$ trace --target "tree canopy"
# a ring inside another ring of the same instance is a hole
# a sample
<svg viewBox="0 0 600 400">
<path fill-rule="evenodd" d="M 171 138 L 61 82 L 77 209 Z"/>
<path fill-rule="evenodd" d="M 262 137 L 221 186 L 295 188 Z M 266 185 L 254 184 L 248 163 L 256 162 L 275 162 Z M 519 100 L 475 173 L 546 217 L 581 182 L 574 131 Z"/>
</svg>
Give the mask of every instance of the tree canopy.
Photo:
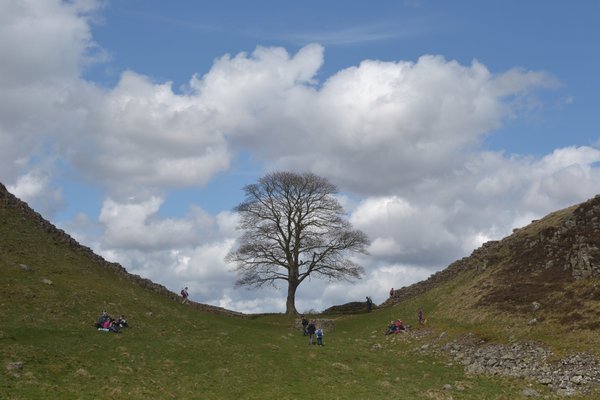
<svg viewBox="0 0 600 400">
<path fill-rule="evenodd" d="M 297 288 L 307 277 L 312 276 L 333 280 L 348 279 L 359 279 L 363 272 L 362 268 L 349 258 L 351 253 L 365 253 L 369 242 L 367 235 L 359 230 L 355 230 L 347 220 L 342 206 L 334 196 L 338 192 L 337 187 L 323 178 L 311 173 L 275 172 L 260 178 L 257 183 L 244 186 L 245 200 L 234 209 L 241 215 L 238 229 L 243 231 L 237 247 L 227 255 L 226 260 L 235 263 L 239 278 L 236 284 L 240 286 L 257 287 L 275 284 L 280 281 L 288 283 L 286 314 L 296 314 L 295 297 Z"/>
</svg>

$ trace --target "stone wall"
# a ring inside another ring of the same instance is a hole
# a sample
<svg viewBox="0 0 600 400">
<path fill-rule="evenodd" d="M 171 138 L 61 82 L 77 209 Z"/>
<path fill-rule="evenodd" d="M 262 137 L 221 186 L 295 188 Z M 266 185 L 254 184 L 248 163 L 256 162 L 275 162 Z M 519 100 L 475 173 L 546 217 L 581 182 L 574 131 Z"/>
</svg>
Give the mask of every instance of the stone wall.
<svg viewBox="0 0 600 400">
<path fill-rule="evenodd" d="M 155 283 L 148 279 L 143 278 L 138 275 L 128 273 L 124 267 L 117 263 L 109 262 L 102 257 L 96 254 L 90 248 L 80 244 L 63 230 L 57 228 L 32 209 L 24 202 L 13 195 L 0 183 L 0 207 L 3 207 L 12 209 L 34 223 L 38 228 L 46 232 L 52 236 L 56 242 L 69 247 L 72 251 L 84 254 L 90 261 L 98 264 L 104 268 L 109 270 L 119 276 L 123 277 L 136 285 L 170 299 L 174 301 L 182 301 L 179 295 L 170 291 L 162 285 Z M 214 313 L 243 318 L 249 317 L 248 315 L 218 307 L 189 301 L 189 306 L 207 312 Z"/>
<path fill-rule="evenodd" d="M 573 208 L 573 212 L 565 212 L 557 222 L 549 223 L 549 218 L 556 218 L 557 212 L 542 219 L 533 221 L 530 226 L 514 230 L 513 234 L 499 241 L 491 241 L 484 244 L 469 256 L 454 262 L 444 269 L 433 274 L 426 280 L 393 291 L 393 295 L 380 306 L 384 307 L 393 305 L 426 292 L 451 280 L 462 272 L 468 270 L 480 271 L 503 264 L 506 269 L 503 273 L 509 277 L 516 273 L 528 278 L 532 272 L 554 269 L 565 270 L 574 280 L 600 277 L 600 195 Z"/>
<path fill-rule="evenodd" d="M 315 318 L 308 318 L 309 321 L 314 321 L 316 328 L 322 327 L 326 333 L 334 330 L 335 325 L 333 319 Z M 301 319 L 295 319 L 292 327 L 294 330 L 302 331 L 302 326 Z"/>
</svg>

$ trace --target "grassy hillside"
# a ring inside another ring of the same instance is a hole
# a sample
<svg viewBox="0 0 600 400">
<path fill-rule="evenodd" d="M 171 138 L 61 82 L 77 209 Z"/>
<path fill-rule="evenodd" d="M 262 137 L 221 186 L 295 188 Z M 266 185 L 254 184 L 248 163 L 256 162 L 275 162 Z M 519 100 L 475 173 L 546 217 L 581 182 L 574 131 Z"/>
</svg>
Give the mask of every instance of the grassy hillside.
<svg viewBox="0 0 600 400">
<path fill-rule="evenodd" d="M 447 301 L 470 287 L 471 277 L 462 275 L 446 285 L 393 307 L 380 309 L 370 314 L 336 315 L 334 332 L 326 332 L 324 347 L 310 346 L 288 317 L 275 315 L 241 318 L 205 312 L 182 304 L 137 285 L 73 246 L 32 219 L 23 209 L 0 202 L 0 399 L 109 399 L 351 399 L 413 398 L 420 399 L 524 399 L 522 391 L 531 384 L 525 380 L 465 374 L 463 367 L 446 357 L 418 351 L 444 330 L 449 340 L 468 331 L 501 339 L 504 333 L 497 323 L 460 314 L 460 302 Z M 386 324 L 391 319 L 401 318 L 416 326 L 416 309 L 424 305 L 430 320 L 428 327 L 411 336 L 383 336 Z M 97 331 L 92 325 L 104 308 L 111 314 L 124 314 L 132 326 L 119 335 Z M 539 392 L 549 395 L 549 391 L 539 385 L 533 385 Z M 431 334 L 422 340 L 417 333 L 426 331 Z"/>
<path fill-rule="evenodd" d="M 585 351 L 600 355 L 600 342 L 598 333 L 600 323 L 600 196 L 586 202 L 555 212 L 520 229 L 515 229 L 513 234 L 501 240 L 486 243 L 469 256 L 457 261 L 427 280 L 397 291 L 384 305 L 422 303 L 441 330 L 478 332 L 480 336 L 498 341 L 519 340 L 541 341 L 560 354 L 576 351 Z"/>
</svg>

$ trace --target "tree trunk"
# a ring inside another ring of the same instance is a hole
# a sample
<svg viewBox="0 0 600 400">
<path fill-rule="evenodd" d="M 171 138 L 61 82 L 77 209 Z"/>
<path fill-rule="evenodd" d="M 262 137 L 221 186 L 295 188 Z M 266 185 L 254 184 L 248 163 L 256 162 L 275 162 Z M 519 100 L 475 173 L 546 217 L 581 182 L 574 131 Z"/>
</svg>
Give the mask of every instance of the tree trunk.
<svg viewBox="0 0 600 400">
<path fill-rule="evenodd" d="M 298 314 L 295 306 L 295 296 L 298 285 L 298 284 L 299 283 L 290 281 L 288 285 L 288 291 L 286 303 L 286 314 L 289 315 L 296 315 Z"/>
</svg>

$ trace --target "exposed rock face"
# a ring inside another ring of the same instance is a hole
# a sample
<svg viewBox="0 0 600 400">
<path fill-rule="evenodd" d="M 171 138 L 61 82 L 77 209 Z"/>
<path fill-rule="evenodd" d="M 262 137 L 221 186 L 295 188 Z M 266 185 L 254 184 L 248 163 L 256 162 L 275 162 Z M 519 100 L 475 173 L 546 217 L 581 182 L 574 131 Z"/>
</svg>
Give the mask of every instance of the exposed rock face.
<svg viewBox="0 0 600 400">
<path fill-rule="evenodd" d="M 548 226 L 539 230 L 536 235 L 526 237 L 518 242 L 514 239 L 521 239 L 517 234 L 515 238 L 510 237 L 504 240 L 512 240 L 512 247 L 516 253 L 512 258 L 516 261 L 517 256 L 526 262 L 521 262 L 519 267 L 523 270 L 532 268 L 536 269 L 557 267 L 567 271 L 575 279 L 582 279 L 600 276 L 600 195 L 575 207 L 571 213 L 566 213 L 563 219 L 555 226 Z M 545 223 L 544 219 L 533 223 L 529 226 L 541 225 Z"/>
<path fill-rule="evenodd" d="M 499 241 L 491 241 L 484 244 L 469 256 L 450 264 L 447 268 L 434 274 L 424 281 L 394 291 L 393 295 L 381 306 L 389 306 L 423 293 L 453 279 L 462 272 L 468 270 L 481 272 L 492 269 L 498 271 L 494 285 L 488 296 L 483 299 L 482 304 L 503 303 L 525 305 L 545 297 L 550 293 L 561 291 L 565 283 L 600 277 L 600 195 L 579 205 L 553 213 L 540 220 L 536 220 L 526 227 L 514 230 L 513 234 Z"/>
<path fill-rule="evenodd" d="M 32 209 L 24 202 L 13 195 L 0 183 L 0 207 L 10 208 L 21 214 L 25 218 L 34 222 L 39 228 L 48 233 L 53 237 L 57 244 L 62 244 L 69 247 L 74 251 L 79 252 L 84 254 L 96 263 L 120 276 L 124 277 L 135 284 L 141 287 L 176 301 L 181 301 L 180 296 L 164 287 L 138 275 L 128 273 L 120 264 L 106 261 L 104 258 L 96 254 L 89 248 L 80 244 L 63 230 L 57 228 Z M 196 308 L 204 311 L 238 317 L 250 317 L 242 313 L 231 311 L 223 308 L 189 301 L 188 306 Z M 26 266 L 21 264 L 19 267 L 26 271 L 30 271 L 32 267 Z"/>
</svg>

